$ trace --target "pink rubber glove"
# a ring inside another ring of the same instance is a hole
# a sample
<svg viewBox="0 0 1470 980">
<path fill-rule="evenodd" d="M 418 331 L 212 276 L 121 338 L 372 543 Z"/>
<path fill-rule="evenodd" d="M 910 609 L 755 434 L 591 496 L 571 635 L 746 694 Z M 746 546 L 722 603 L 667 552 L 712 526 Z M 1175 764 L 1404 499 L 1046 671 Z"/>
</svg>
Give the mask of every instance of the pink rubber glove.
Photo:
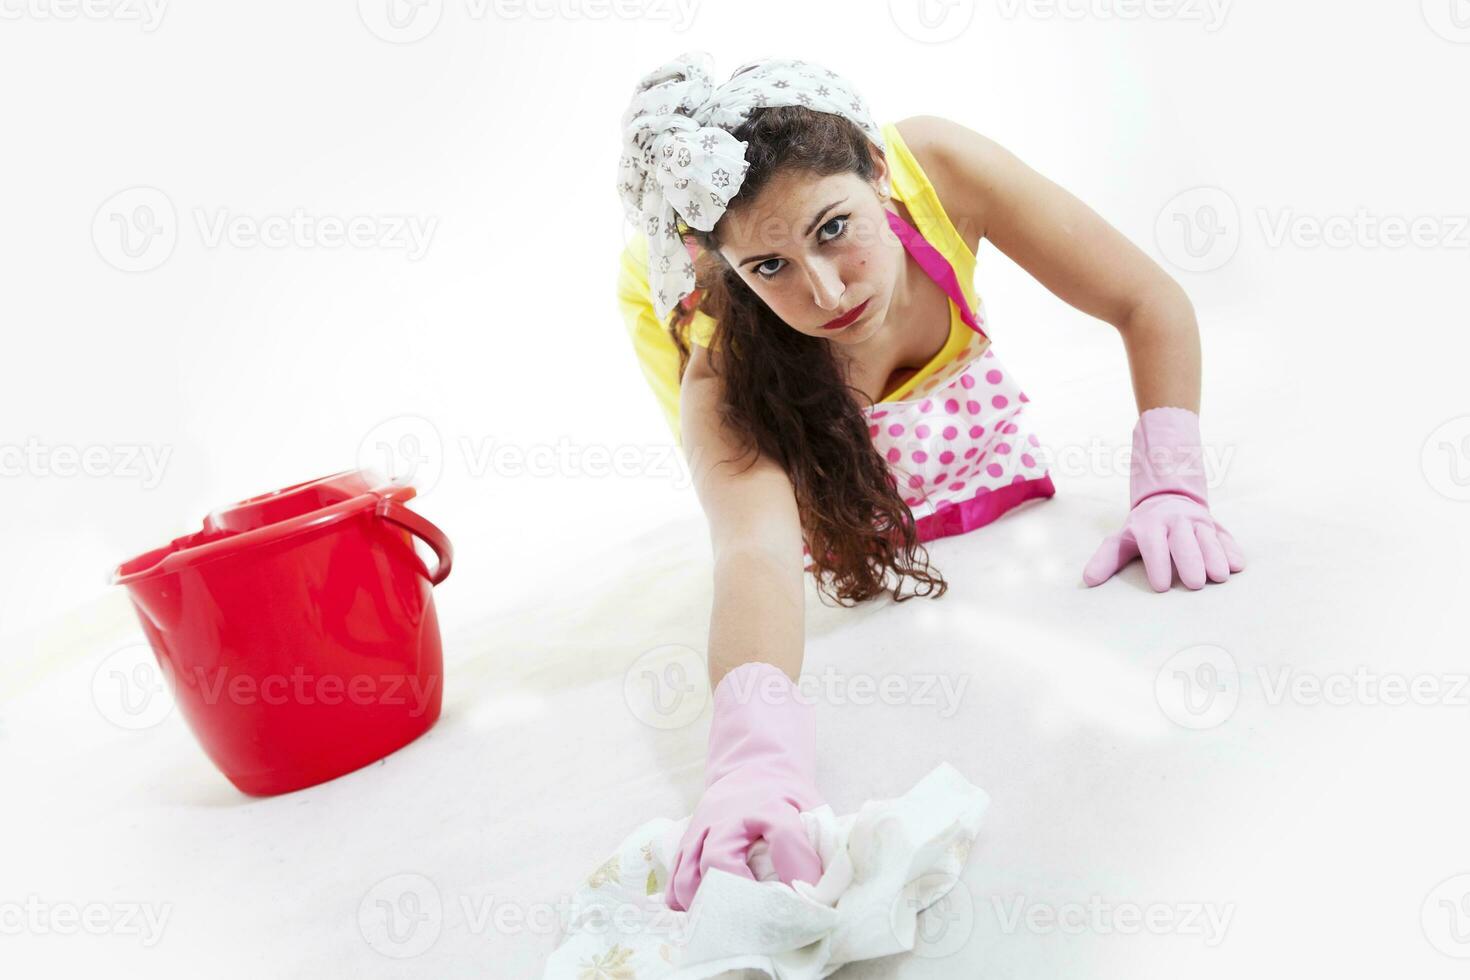
<svg viewBox="0 0 1470 980">
<path fill-rule="evenodd" d="M 770 663 L 748 662 L 727 673 L 716 688 L 706 771 L 706 789 L 677 848 L 665 896 L 671 909 L 688 911 L 704 873 L 714 867 L 755 880 L 747 861 L 749 849 L 758 839 L 765 838 L 773 865 L 781 881 L 819 882 L 822 871 L 820 858 L 809 841 L 799 814 L 824 804 L 814 784 L 815 758 L 815 729 L 813 707 L 797 699 L 797 689 L 785 672 Z"/>
<path fill-rule="evenodd" d="M 1105 539 L 1082 572 L 1086 586 L 1097 586 L 1141 554 L 1150 585 L 1157 593 L 1170 590 L 1173 568 L 1177 567 L 1181 581 L 1190 589 L 1201 589 L 1208 580 L 1221 583 L 1244 568 L 1243 553 L 1229 532 L 1212 517 L 1208 507 L 1198 414 L 1182 407 L 1157 407 L 1142 413 L 1133 431 L 1130 476 L 1131 511 L 1121 531 Z"/>
</svg>

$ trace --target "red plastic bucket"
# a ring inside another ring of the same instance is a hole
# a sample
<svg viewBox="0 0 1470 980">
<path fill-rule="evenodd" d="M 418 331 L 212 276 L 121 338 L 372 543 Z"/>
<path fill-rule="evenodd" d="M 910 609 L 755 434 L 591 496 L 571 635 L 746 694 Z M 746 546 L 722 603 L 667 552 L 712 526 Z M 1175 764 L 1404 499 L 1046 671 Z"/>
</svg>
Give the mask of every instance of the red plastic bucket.
<svg viewBox="0 0 1470 980">
<path fill-rule="evenodd" d="M 372 763 L 424 734 L 440 716 L 443 683 L 442 648 L 432 589 L 450 573 L 453 549 L 443 532 L 403 505 L 416 494 L 411 486 L 376 484 L 370 472 L 347 471 L 248 499 L 209 514 L 201 530 L 119 565 L 111 582 L 125 586 L 179 708 L 210 759 L 238 789 L 250 795 L 273 795 L 317 784 Z M 432 573 L 414 551 L 413 536 L 423 539 L 438 556 Z"/>
</svg>

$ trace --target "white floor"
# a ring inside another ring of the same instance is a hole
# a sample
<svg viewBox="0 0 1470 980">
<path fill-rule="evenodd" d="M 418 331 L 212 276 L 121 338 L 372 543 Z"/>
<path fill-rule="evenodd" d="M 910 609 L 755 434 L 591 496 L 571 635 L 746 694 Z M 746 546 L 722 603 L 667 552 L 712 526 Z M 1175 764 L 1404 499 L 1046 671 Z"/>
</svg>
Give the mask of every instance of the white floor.
<svg viewBox="0 0 1470 980">
<path fill-rule="evenodd" d="M 1094 591 L 1078 581 L 1085 559 L 1122 516 L 1126 478 L 1107 472 L 1058 474 L 1059 495 L 931 550 L 951 589 L 945 598 L 834 609 L 809 596 L 807 674 L 907 685 L 913 698 L 860 704 L 861 689 L 819 706 L 821 785 L 839 814 L 903 790 L 943 759 L 990 792 L 992 805 L 963 881 L 920 952 L 846 969 L 841 977 L 1235 977 L 1267 969 L 1270 975 L 1462 977 L 1470 947 L 1467 720 L 1464 560 L 1470 504 L 1451 499 L 1458 471 L 1420 464 L 1425 439 L 1447 417 L 1436 385 L 1398 385 L 1374 402 L 1359 400 L 1341 372 L 1356 370 L 1350 351 L 1262 359 L 1265 327 L 1238 325 L 1209 334 L 1206 438 L 1234 456 L 1212 502 L 1247 552 L 1250 567 L 1225 585 L 1152 594 L 1138 565 Z M 0 700 L 0 771 L 5 789 L 1 959 L 59 975 L 105 970 L 111 975 L 507 977 L 533 976 L 556 941 L 556 903 L 642 820 L 687 812 L 699 792 L 708 714 L 668 729 L 640 698 L 642 655 L 669 644 L 704 649 L 710 572 L 702 522 L 688 518 L 576 557 L 538 601 L 501 605 L 445 636 L 450 661 L 444 717 L 429 735 L 380 764 L 308 791 L 260 801 L 239 795 L 207 762 L 176 713 L 141 731 L 119 729 L 97 707 L 91 686 L 103 652 L 134 630 L 120 601 L 78 617 L 42 665 Z M 1082 445 L 1096 431 L 1125 446 L 1129 419 L 1085 409 L 1117 369 L 1060 380 L 1015 362 L 1057 444 Z M 358 918 L 382 900 L 420 916 L 416 930 L 386 935 Z M 1232 689 L 1202 715 L 1190 714 L 1181 677 Z M 1283 671 L 1347 697 L 1314 703 L 1307 687 L 1278 698 Z M 1374 371 L 1452 372 L 1403 353 Z M 1395 704 L 1383 678 L 1419 685 L 1421 704 Z M 1202 645 L 1225 669 L 1212 676 L 1187 659 Z M 65 915 L 98 915 L 108 934 L 89 936 Z M 479 602 L 451 578 L 439 603 Z M 145 911 L 167 917 L 150 933 Z"/>
</svg>

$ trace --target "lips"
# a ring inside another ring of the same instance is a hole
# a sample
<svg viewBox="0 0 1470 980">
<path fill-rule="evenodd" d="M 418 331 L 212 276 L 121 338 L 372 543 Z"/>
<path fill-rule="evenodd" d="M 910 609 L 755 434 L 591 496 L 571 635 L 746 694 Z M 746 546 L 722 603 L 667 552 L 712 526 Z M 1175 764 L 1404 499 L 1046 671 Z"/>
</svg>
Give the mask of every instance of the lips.
<svg viewBox="0 0 1470 980">
<path fill-rule="evenodd" d="M 828 322 L 821 327 L 825 330 L 835 330 L 846 326 L 852 323 L 862 315 L 870 301 L 864 301 L 862 304 L 840 317 Z"/>
</svg>

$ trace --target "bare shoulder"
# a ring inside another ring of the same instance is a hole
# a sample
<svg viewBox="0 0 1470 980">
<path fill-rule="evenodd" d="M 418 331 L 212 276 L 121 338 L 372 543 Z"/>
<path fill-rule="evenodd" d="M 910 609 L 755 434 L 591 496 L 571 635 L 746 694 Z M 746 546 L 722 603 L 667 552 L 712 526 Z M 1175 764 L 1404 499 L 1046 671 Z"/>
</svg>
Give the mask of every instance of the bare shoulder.
<svg viewBox="0 0 1470 980">
<path fill-rule="evenodd" d="M 985 222 L 983 186 L 983 175 L 988 167 L 999 164 L 1005 151 L 996 143 L 962 124 L 941 116 L 919 115 L 909 117 L 894 124 L 914 158 L 928 176 L 942 205 L 953 223 L 973 252 L 984 235 Z"/>
<path fill-rule="evenodd" d="M 710 349 L 696 341 L 692 340 L 689 343 L 689 356 L 683 377 L 683 382 L 719 377 L 711 363 L 712 355 Z"/>
</svg>

